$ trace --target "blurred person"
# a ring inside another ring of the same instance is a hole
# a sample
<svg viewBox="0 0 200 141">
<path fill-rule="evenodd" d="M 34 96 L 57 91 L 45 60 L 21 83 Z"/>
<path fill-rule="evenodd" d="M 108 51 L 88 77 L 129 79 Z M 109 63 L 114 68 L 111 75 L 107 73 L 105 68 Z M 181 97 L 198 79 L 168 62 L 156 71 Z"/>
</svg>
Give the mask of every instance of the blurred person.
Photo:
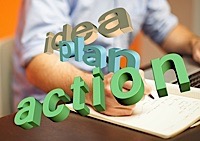
<svg viewBox="0 0 200 141">
<path fill-rule="evenodd" d="M 85 82 L 89 85 L 90 91 L 86 96 L 86 103 L 92 105 L 92 76 L 91 72 L 94 67 L 91 67 L 83 63 L 77 62 L 70 58 L 68 62 L 61 62 L 59 58 L 59 51 L 51 55 L 43 53 L 45 44 L 46 33 L 51 32 L 56 33 L 62 31 L 63 25 L 68 24 L 73 27 L 84 21 L 88 21 L 99 27 L 98 19 L 101 15 L 110 10 L 115 8 L 122 7 L 129 13 L 134 29 L 133 32 L 124 34 L 113 38 L 106 38 L 99 34 L 97 40 L 93 44 L 101 45 L 107 49 L 115 47 L 128 48 L 134 38 L 141 30 L 162 48 L 168 52 L 174 52 L 182 54 L 187 54 L 192 56 L 194 60 L 200 63 L 200 38 L 191 32 L 185 27 L 179 23 L 177 17 L 170 12 L 170 7 L 166 0 L 111 0 L 107 1 L 99 0 L 30 0 L 23 0 L 22 7 L 16 38 L 16 45 L 14 55 L 14 77 L 13 84 L 15 108 L 16 108 L 19 101 L 28 96 L 33 96 L 41 102 L 47 93 L 55 88 L 62 88 L 72 98 L 72 92 L 69 88 L 73 82 L 74 77 L 81 76 Z M 132 114 L 132 108 L 135 106 L 123 106 L 118 103 L 110 91 L 110 81 L 113 74 L 111 73 L 107 74 L 104 68 L 105 78 L 104 82 L 105 84 L 106 104 L 107 108 L 103 113 L 107 115 L 120 116 Z M 145 81 L 143 71 L 139 70 L 145 85 L 145 94 L 149 94 L 151 92 L 151 88 Z M 133 86 L 130 81 L 125 83 L 124 89 L 129 89 Z"/>
</svg>

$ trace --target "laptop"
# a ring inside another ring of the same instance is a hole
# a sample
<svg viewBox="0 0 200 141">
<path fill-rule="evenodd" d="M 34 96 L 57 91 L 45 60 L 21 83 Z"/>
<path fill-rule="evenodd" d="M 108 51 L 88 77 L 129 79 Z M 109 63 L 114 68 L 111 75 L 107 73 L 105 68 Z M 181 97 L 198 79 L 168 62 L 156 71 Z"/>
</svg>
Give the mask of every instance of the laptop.
<svg viewBox="0 0 200 141">
<path fill-rule="evenodd" d="M 193 61 L 191 57 L 183 57 L 184 61 L 188 74 L 190 81 L 191 87 L 200 88 L 200 64 L 197 63 Z M 176 84 L 177 82 L 176 75 L 175 77 L 175 72 L 172 70 L 170 70 L 165 73 L 165 78 L 166 82 Z M 152 71 L 152 68 L 150 68 L 144 71 L 145 73 L 145 77 L 146 79 L 150 79 L 152 80 L 154 79 Z"/>
</svg>

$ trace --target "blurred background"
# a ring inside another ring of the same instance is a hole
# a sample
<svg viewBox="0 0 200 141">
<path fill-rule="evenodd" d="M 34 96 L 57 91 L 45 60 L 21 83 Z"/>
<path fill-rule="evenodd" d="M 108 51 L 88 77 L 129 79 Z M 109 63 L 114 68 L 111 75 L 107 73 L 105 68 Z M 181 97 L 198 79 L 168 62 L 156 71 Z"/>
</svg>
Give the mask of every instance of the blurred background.
<svg viewBox="0 0 200 141">
<path fill-rule="evenodd" d="M 0 117 L 11 113 L 12 105 L 12 98 L 10 84 L 12 76 L 12 70 L 11 66 L 12 62 L 11 57 L 12 52 L 12 48 L 14 44 L 14 39 L 16 27 L 18 19 L 18 15 L 20 7 L 21 0 L 0 0 Z M 180 19 L 178 20 L 196 34 L 200 35 L 200 0 L 168 0 L 171 6 L 172 12 Z M 144 68 L 150 64 L 150 60 L 156 58 L 163 56 L 165 54 L 157 45 L 150 41 L 148 37 L 147 37 L 141 32 L 134 41 L 129 48 L 136 50 L 141 56 L 141 67 Z"/>
</svg>

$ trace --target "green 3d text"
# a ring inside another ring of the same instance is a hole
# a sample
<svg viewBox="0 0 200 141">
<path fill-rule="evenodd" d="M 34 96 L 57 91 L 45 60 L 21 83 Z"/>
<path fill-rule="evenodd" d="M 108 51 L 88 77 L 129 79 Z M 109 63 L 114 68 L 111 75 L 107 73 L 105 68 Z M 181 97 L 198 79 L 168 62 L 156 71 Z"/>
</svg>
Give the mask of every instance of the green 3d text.
<svg viewBox="0 0 200 141">
<path fill-rule="evenodd" d="M 90 66 L 96 66 L 93 70 L 93 106 L 98 111 L 104 111 L 106 108 L 105 104 L 104 85 L 103 81 L 104 79 L 104 75 L 101 70 L 103 68 L 108 66 L 108 72 L 114 72 L 110 85 L 112 93 L 120 104 L 125 105 L 132 105 L 137 103 L 143 97 L 144 91 L 144 85 L 139 73 L 140 57 L 138 53 L 132 50 L 116 48 L 109 49 L 108 54 L 108 60 L 106 60 L 107 56 L 106 50 L 103 46 L 97 45 L 89 45 L 97 39 L 99 33 L 108 38 L 115 37 L 125 33 L 133 31 L 133 29 L 129 15 L 124 8 L 117 8 L 103 14 L 98 21 L 100 25 L 98 28 L 90 22 L 83 22 L 73 28 L 67 24 L 63 26 L 63 31 L 56 34 L 49 32 L 47 35 L 44 52 L 51 55 L 56 50 L 60 52 L 60 61 L 68 61 L 68 59 L 74 57 L 76 61 L 85 63 Z M 29 97 L 22 100 L 17 107 L 18 111 L 15 116 L 14 121 L 15 124 L 25 129 L 30 129 L 34 127 L 40 126 L 42 110 L 45 116 L 55 122 L 59 122 L 65 120 L 71 111 L 63 104 L 58 105 L 59 100 L 66 103 L 71 101 L 70 97 L 62 89 L 58 88 L 49 92 L 46 96 L 42 104 L 33 97 Z M 175 71 L 178 81 L 179 87 L 181 92 L 190 91 L 190 84 L 183 60 L 178 54 L 168 54 L 161 58 L 155 59 L 151 61 L 156 87 L 159 97 L 168 96 L 164 78 L 164 74 L 167 70 L 172 69 Z M 71 89 L 73 92 L 73 108 L 80 114 L 84 116 L 88 115 L 91 112 L 85 103 L 85 96 L 89 91 L 88 86 L 81 77 L 75 77 L 73 84 L 71 85 Z M 127 92 L 123 92 L 122 89 L 124 83 L 129 80 L 135 82 L 131 89 Z M 127 57 L 127 68 L 120 69 L 120 60 L 121 56 Z"/>
</svg>

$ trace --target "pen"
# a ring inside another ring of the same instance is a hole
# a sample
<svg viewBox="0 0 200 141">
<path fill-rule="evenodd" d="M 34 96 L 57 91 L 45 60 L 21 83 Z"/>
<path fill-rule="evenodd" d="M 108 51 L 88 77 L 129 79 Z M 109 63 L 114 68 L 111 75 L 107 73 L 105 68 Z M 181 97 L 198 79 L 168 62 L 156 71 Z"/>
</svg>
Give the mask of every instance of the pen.
<svg viewBox="0 0 200 141">
<path fill-rule="evenodd" d="M 152 99 L 154 99 L 153 95 L 151 94 L 147 95 Z"/>
<path fill-rule="evenodd" d="M 150 94 L 147 96 L 151 98 L 151 99 L 155 99 L 152 94 Z M 130 89 L 123 88 L 126 89 L 128 91 Z"/>
</svg>

